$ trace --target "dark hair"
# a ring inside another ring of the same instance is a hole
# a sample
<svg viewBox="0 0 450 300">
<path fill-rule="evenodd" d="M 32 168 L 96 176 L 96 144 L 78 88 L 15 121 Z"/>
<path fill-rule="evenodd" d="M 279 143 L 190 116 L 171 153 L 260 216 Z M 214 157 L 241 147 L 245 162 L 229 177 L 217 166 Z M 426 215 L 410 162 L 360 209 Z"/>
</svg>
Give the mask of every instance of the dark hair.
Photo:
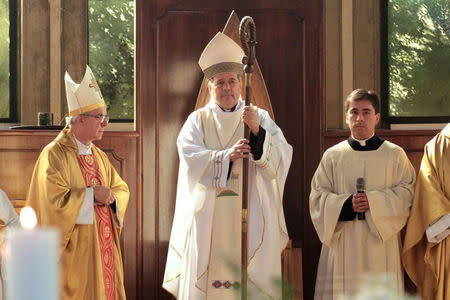
<svg viewBox="0 0 450 300">
<path fill-rule="evenodd" d="M 242 74 L 240 73 L 238 73 L 236 74 L 239 82 L 241 82 L 242 78 Z M 214 76 L 213 76 L 207 80 L 210 82 L 213 83 L 214 81 Z"/>
<path fill-rule="evenodd" d="M 367 100 L 370 101 L 375 111 L 375 114 L 378 114 L 380 111 L 380 102 L 378 97 L 375 93 L 374 91 L 369 90 L 365 89 L 359 88 L 351 92 L 346 99 L 345 103 L 344 104 L 345 112 L 347 112 L 349 108 L 350 104 L 350 102 L 357 101 Z"/>
</svg>

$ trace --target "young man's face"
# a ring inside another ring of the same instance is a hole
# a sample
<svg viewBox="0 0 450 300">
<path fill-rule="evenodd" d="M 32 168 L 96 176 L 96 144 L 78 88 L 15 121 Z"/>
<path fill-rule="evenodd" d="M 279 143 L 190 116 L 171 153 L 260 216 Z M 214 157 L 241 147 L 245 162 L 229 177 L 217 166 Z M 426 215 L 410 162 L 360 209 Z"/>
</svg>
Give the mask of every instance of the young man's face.
<svg viewBox="0 0 450 300">
<path fill-rule="evenodd" d="M 241 92 L 242 84 L 239 80 L 236 73 L 232 72 L 223 72 L 225 73 L 220 73 L 214 76 L 213 81 L 208 84 L 209 91 L 218 106 L 219 105 L 222 109 L 228 110 L 234 107 L 238 102 Z"/>
<path fill-rule="evenodd" d="M 376 125 L 379 123 L 380 118 L 380 114 L 375 112 L 375 110 L 372 103 L 368 100 L 351 101 L 349 107 L 345 115 L 346 117 L 346 123 L 349 127 L 352 135 L 355 139 L 362 140 L 368 139 L 374 134 Z"/>
</svg>

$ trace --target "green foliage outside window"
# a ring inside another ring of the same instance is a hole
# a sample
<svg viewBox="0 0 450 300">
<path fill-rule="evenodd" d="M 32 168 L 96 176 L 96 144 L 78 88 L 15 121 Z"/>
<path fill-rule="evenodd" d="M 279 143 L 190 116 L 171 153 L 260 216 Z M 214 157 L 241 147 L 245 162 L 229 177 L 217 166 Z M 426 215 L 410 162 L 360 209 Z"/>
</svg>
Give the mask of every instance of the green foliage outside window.
<svg viewBox="0 0 450 300">
<path fill-rule="evenodd" d="M 389 81 L 389 115 L 395 117 L 416 117 L 439 116 L 450 116 L 450 28 L 449 17 L 450 5 L 448 0 L 389 0 L 388 7 L 388 47 Z"/>
<path fill-rule="evenodd" d="M 134 5 L 134 1 L 126 0 L 89 0 L 89 64 L 94 73 L 102 92 L 104 98 L 108 106 L 108 114 L 113 119 L 134 119 Z"/>
<path fill-rule="evenodd" d="M 0 119 L 10 119 L 10 82 L 9 78 L 10 58 L 10 53 L 9 20 L 9 0 L 0 0 Z"/>
</svg>

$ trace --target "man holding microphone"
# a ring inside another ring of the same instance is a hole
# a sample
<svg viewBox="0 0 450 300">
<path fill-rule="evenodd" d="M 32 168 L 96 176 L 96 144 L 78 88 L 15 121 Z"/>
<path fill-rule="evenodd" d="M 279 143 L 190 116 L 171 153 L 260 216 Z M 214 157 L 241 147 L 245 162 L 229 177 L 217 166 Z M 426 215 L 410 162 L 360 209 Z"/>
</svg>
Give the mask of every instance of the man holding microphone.
<svg viewBox="0 0 450 300">
<path fill-rule="evenodd" d="M 345 115 L 351 134 L 348 139 L 332 147 L 325 152 L 312 180 L 310 199 L 310 214 L 319 238 L 323 244 L 318 268 L 314 299 L 335 299 L 340 295 L 355 295 L 361 286 L 365 272 L 385 276 L 392 276 L 389 280 L 395 284 L 399 293 L 403 293 L 403 274 L 400 258 L 401 241 L 400 232 L 406 223 L 413 195 L 413 187 L 415 180 L 415 171 L 402 148 L 378 137 L 375 133 L 375 128 L 380 119 L 380 105 L 377 95 L 365 89 L 356 89 L 345 100 Z"/>
</svg>

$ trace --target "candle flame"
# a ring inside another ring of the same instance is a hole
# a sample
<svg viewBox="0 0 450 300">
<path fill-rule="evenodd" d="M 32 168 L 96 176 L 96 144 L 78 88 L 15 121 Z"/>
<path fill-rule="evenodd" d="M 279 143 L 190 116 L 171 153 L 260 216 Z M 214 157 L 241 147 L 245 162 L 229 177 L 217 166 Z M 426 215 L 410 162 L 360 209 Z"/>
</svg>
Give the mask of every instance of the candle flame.
<svg viewBox="0 0 450 300">
<path fill-rule="evenodd" d="M 20 220 L 21 226 L 25 229 L 29 230 L 33 229 L 36 225 L 37 221 L 36 215 L 34 211 L 31 207 L 27 206 L 21 210 L 20 216 Z"/>
</svg>

